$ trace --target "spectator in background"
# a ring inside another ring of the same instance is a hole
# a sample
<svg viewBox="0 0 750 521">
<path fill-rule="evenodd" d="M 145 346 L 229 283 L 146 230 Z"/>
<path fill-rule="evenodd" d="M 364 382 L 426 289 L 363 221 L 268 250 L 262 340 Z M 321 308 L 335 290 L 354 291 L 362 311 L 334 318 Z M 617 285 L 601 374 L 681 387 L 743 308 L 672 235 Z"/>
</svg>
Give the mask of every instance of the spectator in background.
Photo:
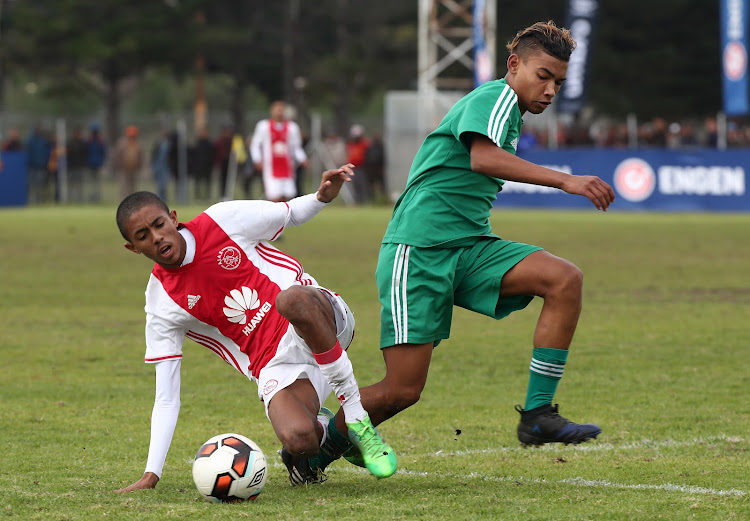
<svg viewBox="0 0 750 521">
<path fill-rule="evenodd" d="M 67 169 L 68 197 L 69 201 L 77 203 L 84 202 L 84 183 L 86 175 L 87 159 L 87 144 L 84 138 L 82 128 L 76 127 L 73 132 L 72 137 L 68 140 L 67 147 Z"/>
<path fill-rule="evenodd" d="M 384 158 L 385 154 L 383 141 L 380 133 L 374 133 L 366 152 L 365 159 L 365 169 L 369 186 L 369 191 L 371 197 L 379 200 L 385 198 L 384 165 Z"/>
<path fill-rule="evenodd" d="M 101 184 L 100 175 L 101 169 L 105 162 L 106 156 L 106 146 L 100 133 L 100 129 L 98 123 L 92 123 L 89 127 L 89 136 L 87 142 L 87 166 L 91 188 L 89 200 L 92 202 L 98 202 L 101 197 L 101 192 L 100 188 Z"/>
<path fill-rule="evenodd" d="M 136 126 L 132 125 L 126 127 L 124 136 L 122 136 L 116 145 L 113 158 L 113 167 L 120 183 L 120 192 L 123 199 L 128 195 L 136 191 L 138 177 L 143 166 L 144 156 L 142 147 L 138 139 L 138 130 Z"/>
<path fill-rule="evenodd" d="M 745 135 L 743 130 L 740 126 L 736 121 L 727 121 L 727 147 L 740 147 L 745 146 Z"/>
<path fill-rule="evenodd" d="M 717 121 L 715 117 L 707 117 L 704 124 L 706 131 L 706 146 L 713 148 L 717 148 L 718 144 L 718 126 Z"/>
<path fill-rule="evenodd" d="M 345 141 L 337 134 L 335 130 L 331 128 L 326 131 L 324 138 L 324 145 L 329 157 L 329 164 L 338 165 L 347 163 L 347 153 Z"/>
<path fill-rule="evenodd" d="M 590 130 L 587 125 L 576 123 L 566 131 L 564 143 L 568 146 L 590 146 L 594 144 L 594 141 L 590 133 Z"/>
<path fill-rule="evenodd" d="M 46 190 L 48 178 L 48 164 L 50 157 L 52 146 L 49 139 L 40 124 L 36 124 L 32 130 L 26 142 L 26 148 L 29 171 L 29 203 L 37 203 L 47 201 Z"/>
<path fill-rule="evenodd" d="M 262 173 L 256 169 L 254 164 L 251 160 L 247 160 L 241 169 L 243 190 L 247 199 L 263 199 L 263 186 Z M 258 185 L 258 191 L 261 195 L 253 195 L 253 185 Z"/>
<path fill-rule="evenodd" d="M 60 170 L 66 162 L 66 149 L 64 144 L 59 141 L 56 135 L 51 138 L 50 144 L 51 146 L 47 166 L 47 172 L 45 186 L 45 199 L 57 202 L 61 202 L 61 193 Z"/>
<path fill-rule="evenodd" d="M 238 178 L 244 183 L 248 178 L 252 161 L 249 161 L 248 151 L 245 140 L 241 134 L 234 134 L 232 141 L 232 145 L 230 159 L 230 176 L 231 174 L 231 169 L 234 168 L 234 183 L 227 183 L 231 185 L 224 195 L 225 200 L 234 198 L 234 190 Z M 249 191 L 249 184 L 244 188 Z"/>
<path fill-rule="evenodd" d="M 629 133 L 627 123 L 620 123 L 610 127 L 609 135 L 605 144 L 610 147 L 624 148 L 629 145 Z"/>
<path fill-rule="evenodd" d="M 277 100 L 272 103 L 270 109 L 270 118 L 259 121 L 256 126 L 250 142 L 250 154 L 256 169 L 262 172 L 264 190 L 266 199 L 276 202 L 287 201 L 297 195 L 296 180 L 295 182 L 297 165 L 307 166 L 307 157 L 302 145 L 301 131 L 297 123 L 288 119 L 286 113 L 287 107 L 284 101 Z"/>
<path fill-rule="evenodd" d="M 219 197 L 223 199 L 226 189 L 226 185 L 232 148 L 232 144 L 234 132 L 233 126 L 229 124 L 222 125 L 221 133 L 214 144 L 214 154 L 215 162 L 219 170 Z"/>
<path fill-rule="evenodd" d="M 194 191 L 196 200 L 208 200 L 211 196 L 211 178 L 214 162 L 214 146 L 209 137 L 208 131 L 206 127 L 201 127 L 198 131 L 196 140 L 191 150 L 189 164 L 191 173 L 194 178 Z"/>
<path fill-rule="evenodd" d="M 665 119 L 660 117 L 657 117 L 652 120 L 651 131 L 647 144 L 651 146 L 663 148 L 667 146 L 669 132 L 667 123 Z"/>
<path fill-rule="evenodd" d="M 361 124 L 356 124 L 351 126 L 348 139 L 346 144 L 347 154 L 347 162 L 354 165 L 355 173 L 353 180 L 355 199 L 358 204 L 367 203 L 370 199 L 368 175 L 365 166 L 366 153 L 369 146 L 369 142 L 364 134 L 364 128 Z"/>
<path fill-rule="evenodd" d="M 168 169 L 176 183 L 179 181 L 180 169 L 180 136 L 178 131 L 174 130 L 168 133 Z"/>
<path fill-rule="evenodd" d="M 693 147 L 699 145 L 697 138 L 695 134 L 695 129 L 692 123 L 687 122 L 681 126 L 680 137 L 680 145 L 687 147 Z"/>
<path fill-rule="evenodd" d="M 306 166 L 307 162 L 301 163 L 298 162 L 296 168 L 295 174 L 295 179 L 296 193 L 299 194 L 305 193 L 304 183 L 306 171 Z M 309 141 L 309 137 L 306 132 L 302 131 L 301 134 L 301 146 L 303 151 L 307 145 Z"/>
<path fill-rule="evenodd" d="M 2 151 L 22 151 L 24 147 L 20 137 L 19 131 L 15 128 L 11 128 L 8 133 L 8 137 L 2 142 Z"/>
<path fill-rule="evenodd" d="M 167 201 L 167 190 L 170 174 L 170 166 L 169 162 L 170 150 L 170 136 L 171 134 L 169 130 L 164 130 L 159 138 L 154 145 L 151 154 L 151 168 L 157 187 L 157 193 L 163 201 Z"/>
</svg>

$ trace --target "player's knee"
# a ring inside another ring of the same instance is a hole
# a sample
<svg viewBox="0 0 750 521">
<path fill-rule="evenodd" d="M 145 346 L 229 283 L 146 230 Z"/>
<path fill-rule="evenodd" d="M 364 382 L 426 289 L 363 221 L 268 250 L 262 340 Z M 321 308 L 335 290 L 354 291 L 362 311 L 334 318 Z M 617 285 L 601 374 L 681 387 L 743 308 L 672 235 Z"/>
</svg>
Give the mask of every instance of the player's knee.
<svg viewBox="0 0 750 521">
<path fill-rule="evenodd" d="M 558 282 L 561 289 L 568 295 L 572 297 L 578 296 L 582 293 L 583 283 L 583 273 L 579 268 L 570 262 L 566 262 L 562 269 Z"/>
<path fill-rule="evenodd" d="M 319 449 L 319 441 L 316 433 L 313 428 L 302 428 L 299 426 L 286 426 L 281 432 L 277 432 L 279 438 L 286 450 L 296 456 L 312 456 L 318 453 Z"/>
<path fill-rule="evenodd" d="M 402 384 L 395 386 L 389 386 L 386 402 L 389 409 L 394 414 L 417 403 L 421 397 L 421 393 L 424 387 L 423 385 L 409 384 Z"/>
<path fill-rule="evenodd" d="M 299 286 L 292 286 L 278 293 L 276 300 L 276 307 L 279 313 L 291 322 L 304 319 L 309 313 L 314 304 L 314 300 L 305 289 Z"/>
</svg>

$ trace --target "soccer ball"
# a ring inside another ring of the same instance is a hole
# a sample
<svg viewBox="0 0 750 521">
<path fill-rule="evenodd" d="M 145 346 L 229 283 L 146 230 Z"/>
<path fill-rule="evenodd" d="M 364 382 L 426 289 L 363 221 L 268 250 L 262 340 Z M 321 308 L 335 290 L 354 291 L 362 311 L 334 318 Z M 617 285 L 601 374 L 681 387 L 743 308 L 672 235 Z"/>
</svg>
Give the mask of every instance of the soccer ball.
<svg viewBox="0 0 750 521">
<path fill-rule="evenodd" d="M 216 502 L 230 502 L 255 499 L 261 492 L 267 480 L 268 474 L 266 457 L 257 444 L 246 437 L 235 433 L 225 433 L 211 438 L 202 445 L 195 456 L 192 468 L 193 478 L 198 490 L 206 499 Z"/>
</svg>

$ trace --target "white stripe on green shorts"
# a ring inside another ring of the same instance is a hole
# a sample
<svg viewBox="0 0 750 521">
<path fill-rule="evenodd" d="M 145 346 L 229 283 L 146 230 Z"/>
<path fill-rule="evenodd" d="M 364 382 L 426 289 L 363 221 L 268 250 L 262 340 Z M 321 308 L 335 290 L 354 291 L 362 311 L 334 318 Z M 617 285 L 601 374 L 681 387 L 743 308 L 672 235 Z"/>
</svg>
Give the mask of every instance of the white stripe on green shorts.
<svg viewBox="0 0 750 521">
<path fill-rule="evenodd" d="M 391 309 L 394 326 L 395 338 L 395 344 L 403 344 L 408 342 L 407 302 L 406 293 L 408 267 L 410 246 L 399 244 L 397 247 L 393 267 L 391 294 Z"/>
<path fill-rule="evenodd" d="M 534 358 L 532 358 L 530 366 L 530 371 L 543 375 L 548 376 L 559 379 L 563 376 L 564 365 L 554 364 L 540 361 Z"/>
</svg>

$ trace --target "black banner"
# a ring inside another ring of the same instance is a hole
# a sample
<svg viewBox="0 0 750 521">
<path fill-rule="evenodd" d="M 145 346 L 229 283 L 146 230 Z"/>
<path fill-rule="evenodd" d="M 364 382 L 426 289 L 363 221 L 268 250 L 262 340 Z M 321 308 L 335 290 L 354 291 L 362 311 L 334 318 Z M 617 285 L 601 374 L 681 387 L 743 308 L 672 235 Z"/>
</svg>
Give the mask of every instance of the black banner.
<svg viewBox="0 0 750 521">
<path fill-rule="evenodd" d="M 598 0 L 568 0 L 567 13 L 565 27 L 570 29 L 572 37 L 576 40 L 577 46 L 571 56 L 567 73 L 567 78 L 557 96 L 556 104 L 558 113 L 576 113 L 580 111 L 586 100 L 589 72 L 591 65 L 592 50 L 594 42 L 594 31 L 598 6 Z"/>
</svg>

